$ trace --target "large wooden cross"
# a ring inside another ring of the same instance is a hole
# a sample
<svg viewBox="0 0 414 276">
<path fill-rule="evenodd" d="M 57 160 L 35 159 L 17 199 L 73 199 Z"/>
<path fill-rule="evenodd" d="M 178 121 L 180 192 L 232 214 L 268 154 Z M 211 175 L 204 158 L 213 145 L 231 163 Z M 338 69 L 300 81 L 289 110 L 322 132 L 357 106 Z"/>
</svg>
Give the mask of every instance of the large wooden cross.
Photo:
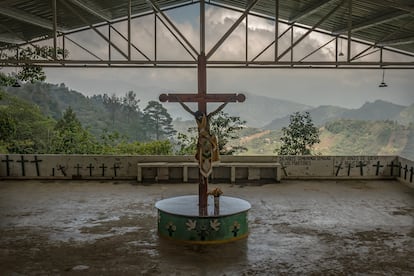
<svg viewBox="0 0 414 276">
<path fill-rule="evenodd" d="M 233 93 L 229 94 L 207 94 L 206 67 L 206 58 L 203 52 L 198 57 L 198 94 L 183 94 L 179 93 L 169 94 L 161 94 L 158 99 L 162 102 L 198 102 L 198 111 L 202 112 L 203 114 L 207 115 L 207 103 L 228 102 L 245 102 L 245 95 Z M 199 172 L 199 216 L 207 216 L 207 186 L 208 182 L 206 177 L 202 176 Z"/>
</svg>

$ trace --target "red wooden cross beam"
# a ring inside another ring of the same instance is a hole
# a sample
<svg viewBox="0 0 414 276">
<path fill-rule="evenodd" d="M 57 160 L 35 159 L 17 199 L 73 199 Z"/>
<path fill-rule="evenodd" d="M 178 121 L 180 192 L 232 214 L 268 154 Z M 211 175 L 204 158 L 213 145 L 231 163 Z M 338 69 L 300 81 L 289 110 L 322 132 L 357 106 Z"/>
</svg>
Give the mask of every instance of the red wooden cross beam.
<svg viewBox="0 0 414 276">
<path fill-rule="evenodd" d="M 161 94 L 158 99 L 162 102 L 198 102 L 198 110 L 207 115 L 207 103 L 228 102 L 244 102 L 246 98 L 244 94 L 235 94 L 237 93 L 229 94 L 206 94 L 202 93 L 194 94 L 175 93 L 173 94 Z"/>
</svg>

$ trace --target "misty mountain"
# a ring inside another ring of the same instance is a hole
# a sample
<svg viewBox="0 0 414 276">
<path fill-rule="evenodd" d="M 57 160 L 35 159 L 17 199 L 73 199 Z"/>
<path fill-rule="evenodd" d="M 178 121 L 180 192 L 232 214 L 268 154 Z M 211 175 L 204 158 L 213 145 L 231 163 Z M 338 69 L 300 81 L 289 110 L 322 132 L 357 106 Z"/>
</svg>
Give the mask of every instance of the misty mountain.
<svg viewBox="0 0 414 276">
<path fill-rule="evenodd" d="M 343 114 L 342 118 L 348 119 L 359 120 L 381 121 L 382 120 L 393 120 L 407 107 L 405 106 L 399 105 L 381 100 L 377 100 L 371 103 L 369 102 L 366 103 L 358 109 L 353 109 L 349 110 Z"/>
<path fill-rule="evenodd" d="M 359 108 L 353 109 L 325 105 L 314 108 L 310 106 L 289 101 L 246 93 L 246 101 L 242 103 L 230 103 L 225 107 L 224 111 L 232 116 L 239 116 L 242 120 L 246 120 L 249 127 L 269 129 L 279 129 L 289 124 L 289 116 L 297 111 L 309 111 L 313 121 L 317 126 L 321 126 L 330 121 L 338 119 L 371 120 L 392 120 L 404 125 L 414 122 L 414 104 L 407 107 L 380 100 L 371 103 L 367 102 Z M 89 128 L 97 136 L 104 128 L 112 129 L 125 134 L 132 138 L 138 137 L 142 126 L 138 126 L 138 122 L 127 122 L 123 120 L 114 124 L 110 117 L 110 111 L 99 98 L 87 97 L 81 93 L 70 89 L 63 84 L 36 83 L 32 84 L 28 83 L 19 88 L 5 88 L 9 93 L 34 103 L 40 107 L 43 113 L 56 119 L 60 118 L 67 107 L 71 106 L 84 126 Z M 192 122 L 193 118 L 177 103 L 165 103 L 164 106 L 173 118 L 181 118 Z M 211 104 L 208 108 L 212 111 L 217 105 Z M 196 110 L 196 104 L 189 105 L 192 109 Z M 121 119 L 121 114 L 117 114 L 118 118 Z"/>
<path fill-rule="evenodd" d="M 357 109 L 350 109 L 334 106 L 321 106 L 305 110 L 310 113 L 310 114 L 313 121 L 316 126 L 321 126 L 330 121 L 340 119 L 346 119 L 368 121 L 380 121 L 387 120 L 396 121 L 401 124 L 407 125 L 411 122 L 414 122 L 414 104 L 408 107 L 380 100 L 378 100 L 371 103 L 369 101 Z M 264 127 L 264 129 L 272 130 L 281 128 L 289 125 L 289 115 L 284 117 L 275 119 L 269 124 Z"/>
</svg>

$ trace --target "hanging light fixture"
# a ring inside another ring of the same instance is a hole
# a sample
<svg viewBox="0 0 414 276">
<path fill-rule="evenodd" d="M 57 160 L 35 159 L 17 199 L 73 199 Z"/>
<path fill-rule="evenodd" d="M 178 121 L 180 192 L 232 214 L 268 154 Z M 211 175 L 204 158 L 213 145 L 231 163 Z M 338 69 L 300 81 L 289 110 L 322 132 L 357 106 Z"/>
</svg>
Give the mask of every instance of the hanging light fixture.
<svg viewBox="0 0 414 276">
<path fill-rule="evenodd" d="M 344 53 L 342 51 L 342 40 L 340 37 L 340 51 L 339 56 L 344 56 Z"/>
<path fill-rule="evenodd" d="M 384 79 L 385 75 L 385 69 L 383 69 L 382 80 L 382 81 L 379 85 L 380 88 L 383 88 L 389 86 L 385 83 Z"/>
</svg>

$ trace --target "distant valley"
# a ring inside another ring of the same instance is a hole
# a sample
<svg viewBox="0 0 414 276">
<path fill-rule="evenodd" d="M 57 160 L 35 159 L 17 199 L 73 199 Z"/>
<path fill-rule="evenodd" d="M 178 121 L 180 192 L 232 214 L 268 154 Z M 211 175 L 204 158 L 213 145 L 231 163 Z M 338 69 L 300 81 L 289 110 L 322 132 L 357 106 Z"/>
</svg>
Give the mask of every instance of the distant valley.
<svg viewBox="0 0 414 276">
<path fill-rule="evenodd" d="M 273 154 L 278 145 L 281 133 L 281 129 L 289 124 L 289 116 L 298 111 L 309 112 L 315 125 L 320 128 L 321 143 L 315 147 L 315 153 L 322 154 L 340 155 L 367 154 L 371 155 L 384 154 L 400 154 L 414 160 L 414 104 L 403 106 L 380 100 L 365 103 L 359 108 L 351 109 L 335 106 L 322 106 L 314 107 L 289 101 L 255 95 L 248 93 L 246 103 L 229 103 L 224 111 L 231 116 L 237 116 L 246 121 L 247 128 L 240 133 L 240 139 L 231 143 L 242 143 L 249 150 L 243 154 Z M 139 139 L 141 126 L 137 120 L 124 120 L 116 114 L 111 115 L 109 110 L 103 104 L 99 97 L 87 97 L 79 92 L 71 90 L 63 84 L 58 85 L 45 83 L 28 84 L 20 88 L 6 88 L 7 92 L 39 106 L 43 113 L 55 119 L 59 119 L 67 107 L 71 106 L 81 123 L 97 136 L 101 135 L 103 129 L 118 132 L 122 135 L 126 135 L 130 140 Z M 184 111 L 179 104 L 168 103 L 164 105 L 175 120 L 174 127 L 179 132 L 184 132 L 195 123 L 190 115 Z M 140 103 L 140 111 L 145 107 Z"/>
</svg>

